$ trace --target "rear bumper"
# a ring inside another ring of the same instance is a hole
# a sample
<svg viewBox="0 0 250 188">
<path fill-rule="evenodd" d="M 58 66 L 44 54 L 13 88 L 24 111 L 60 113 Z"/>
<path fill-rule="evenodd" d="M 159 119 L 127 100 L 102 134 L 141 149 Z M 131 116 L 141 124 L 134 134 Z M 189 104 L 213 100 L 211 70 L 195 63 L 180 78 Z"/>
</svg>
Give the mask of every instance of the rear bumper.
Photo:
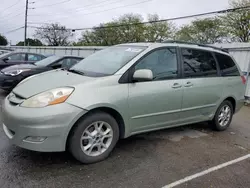
<svg viewBox="0 0 250 188">
<path fill-rule="evenodd" d="M 246 99 L 241 99 L 237 101 L 236 102 L 235 113 L 239 112 L 242 107 L 244 106 L 245 100 Z"/>
<path fill-rule="evenodd" d="M 9 76 L 2 74 L 0 74 L 0 88 L 4 90 L 10 90 L 14 88 L 22 79 L 22 76 L 21 75 L 15 76 Z"/>
</svg>

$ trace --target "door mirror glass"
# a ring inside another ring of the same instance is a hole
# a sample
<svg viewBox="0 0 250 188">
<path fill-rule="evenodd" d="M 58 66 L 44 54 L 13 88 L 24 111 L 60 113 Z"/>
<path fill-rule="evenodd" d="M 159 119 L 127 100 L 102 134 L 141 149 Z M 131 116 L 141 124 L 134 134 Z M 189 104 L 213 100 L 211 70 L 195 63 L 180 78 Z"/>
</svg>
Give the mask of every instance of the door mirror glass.
<svg viewBox="0 0 250 188">
<path fill-rule="evenodd" d="M 139 69 L 141 70 L 136 70 L 133 75 L 133 80 L 136 81 L 152 81 L 153 79 L 153 74 L 151 70 L 147 69 Z"/>
</svg>

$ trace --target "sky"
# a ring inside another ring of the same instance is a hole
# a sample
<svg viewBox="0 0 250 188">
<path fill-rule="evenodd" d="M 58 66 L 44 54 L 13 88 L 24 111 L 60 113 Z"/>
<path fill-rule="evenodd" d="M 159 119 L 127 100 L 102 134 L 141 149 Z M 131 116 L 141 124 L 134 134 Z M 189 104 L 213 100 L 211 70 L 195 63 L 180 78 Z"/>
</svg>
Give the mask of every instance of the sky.
<svg viewBox="0 0 250 188">
<path fill-rule="evenodd" d="M 229 8 L 228 0 L 29 0 L 28 19 L 28 25 L 40 27 L 42 23 L 59 23 L 66 26 L 68 28 L 87 28 L 95 26 L 99 24 L 111 21 L 126 13 L 142 14 L 145 22 L 148 14 L 158 14 L 161 19 L 183 16 L 200 13 L 220 10 Z M 25 0 L 1 0 L 0 9 L 0 33 L 5 36 L 11 43 L 13 45 L 19 41 L 23 41 L 24 35 L 24 28 L 13 32 L 9 32 L 15 29 L 24 26 L 25 10 Z M 173 22 L 178 26 L 189 23 L 192 19 L 184 19 Z M 34 28 L 28 28 L 28 32 L 27 37 L 33 38 L 34 32 Z M 74 37 L 74 41 L 80 36 L 81 32 L 77 31 Z"/>
</svg>

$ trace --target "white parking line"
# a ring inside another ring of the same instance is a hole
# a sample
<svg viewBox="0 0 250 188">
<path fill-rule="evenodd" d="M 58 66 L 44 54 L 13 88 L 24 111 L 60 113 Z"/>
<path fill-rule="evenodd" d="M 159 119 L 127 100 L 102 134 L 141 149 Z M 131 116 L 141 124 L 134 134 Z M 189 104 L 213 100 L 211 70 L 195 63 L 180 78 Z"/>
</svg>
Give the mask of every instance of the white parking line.
<svg viewBox="0 0 250 188">
<path fill-rule="evenodd" d="M 174 182 L 170 184 L 164 186 L 163 188 L 171 188 L 182 184 L 191 180 L 205 175 L 212 172 L 228 166 L 239 162 L 247 159 L 250 158 L 250 154 L 243 156 L 239 158 L 224 163 L 208 169 L 204 171 L 200 172 L 190 176 L 188 176 L 180 180 Z"/>
</svg>

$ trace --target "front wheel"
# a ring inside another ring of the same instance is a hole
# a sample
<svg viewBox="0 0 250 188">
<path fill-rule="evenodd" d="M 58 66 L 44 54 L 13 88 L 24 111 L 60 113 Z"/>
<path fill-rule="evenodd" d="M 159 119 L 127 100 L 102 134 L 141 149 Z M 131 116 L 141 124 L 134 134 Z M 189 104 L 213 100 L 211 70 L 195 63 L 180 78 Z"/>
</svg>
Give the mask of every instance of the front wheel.
<svg viewBox="0 0 250 188">
<path fill-rule="evenodd" d="M 233 114 L 233 107 L 231 102 L 229 101 L 224 101 L 219 107 L 217 111 L 216 112 L 215 116 L 213 120 L 213 123 L 215 130 L 219 131 L 223 131 L 227 129 L 230 125 L 232 120 Z"/>
<path fill-rule="evenodd" d="M 71 133 L 69 139 L 69 149 L 72 155 L 78 160 L 83 163 L 93 163 L 98 162 L 107 158 L 115 146 L 119 138 L 119 130 L 118 125 L 115 119 L 110 115 L 106 113 L 102 112 L 97 112 L 88 115 L 76 124 Z"/>
</svg>

